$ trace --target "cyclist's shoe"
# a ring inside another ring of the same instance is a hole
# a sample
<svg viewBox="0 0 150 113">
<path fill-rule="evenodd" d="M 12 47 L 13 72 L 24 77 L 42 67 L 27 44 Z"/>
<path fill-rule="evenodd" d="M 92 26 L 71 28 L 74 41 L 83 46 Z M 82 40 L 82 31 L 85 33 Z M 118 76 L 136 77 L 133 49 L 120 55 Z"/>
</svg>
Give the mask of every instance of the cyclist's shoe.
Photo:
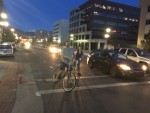
<svg viewBox="0 0 150 113">
<path fill-rule="evenodd" d="M 77 76 L 81 76 L 81 73 L 79 72 L 78 71 Z"/>
<path fill-rule="evenodd" d="M 54 74 L 53 77 L 53 82 L 57 82 L 57 74 Z"/>
<path fill-rule="evenodd" d="M 54 81 L 55 83 L 59 81 L 61 79 L 61 75 L 57 76 L 59 75 L 55 74 L 53 79 L 53 83 Z"/>
</svg>

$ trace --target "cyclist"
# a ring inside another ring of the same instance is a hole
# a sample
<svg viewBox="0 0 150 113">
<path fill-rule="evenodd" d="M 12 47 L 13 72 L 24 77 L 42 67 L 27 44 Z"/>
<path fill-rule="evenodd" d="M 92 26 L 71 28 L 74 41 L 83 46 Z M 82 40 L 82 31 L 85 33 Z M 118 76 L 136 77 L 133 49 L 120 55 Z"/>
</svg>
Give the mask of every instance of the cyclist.
<svg viewBox="0 0 150 113">
<path fill-rule="evenodd" d="M 68 41 L 66 41 L 65 47 L 62 48 L 60 55 L 61 57 L 60 70 L 57 74 L 56 76 L 58 76 L 54 78 L 56 78 L 55 82 L 58 81 L 59 77 L 60 79 L 62 74 L 63 75 L 65 72 L 65 68 L 68 67 L 69 61 L 74 59 L 75 57 L 75 49 L 74 48 L 70 46 L 70 42 Z"/>
<path fill-rule="evenodd" d="M 77 50 L 76 57 L 75 55 L 76 61 L 76 69 L 78 72 L 79 77 L 81 75 L 80 70 L 80 65 L 82 58 L 83 60 L 83 55 L 84 55 L 81 47 L 79 46 Z"/>
</svg>

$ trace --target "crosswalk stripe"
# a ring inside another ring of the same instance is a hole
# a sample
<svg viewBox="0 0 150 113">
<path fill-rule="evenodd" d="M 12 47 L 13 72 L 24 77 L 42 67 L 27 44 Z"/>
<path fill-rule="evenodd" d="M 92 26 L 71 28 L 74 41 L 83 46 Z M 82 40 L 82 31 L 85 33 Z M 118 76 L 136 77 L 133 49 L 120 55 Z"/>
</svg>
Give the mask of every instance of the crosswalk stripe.
<svg viewBox="0 0 150 113">
<path fill-rule="evenodd" d="M 114 87 L 125 86 L 142 85 L 150 84 L 150 81 L 146 81 L 142 82 L 134 82 L 124 83 L 120 83 L 106 84 L 96 85 L 92 85 L 86 86 L 76 87 L 75 90 L 72 91 L 76 91 L 85 90 L 94 89 L 107 88 Z M 40 96 L 46 94 L 61 93 L 65 92 L 64 91 L 63 89 L 55 89 L 53 90 L 47 90 L 36 92 L 35 91 L 36 96 Z"/>
<path fill-rule="evenodd" d="M 81 76 L 76 78 L 79 79 L 88 79 L 97 78 L 101 78 L 110 77 L 107 75 L 101 75 L 99 76 Z M 45 81 L 49 82 L 47 81 L 54 81 L 51 79 L 35 79 L 36 82 Z"/>
</svg>

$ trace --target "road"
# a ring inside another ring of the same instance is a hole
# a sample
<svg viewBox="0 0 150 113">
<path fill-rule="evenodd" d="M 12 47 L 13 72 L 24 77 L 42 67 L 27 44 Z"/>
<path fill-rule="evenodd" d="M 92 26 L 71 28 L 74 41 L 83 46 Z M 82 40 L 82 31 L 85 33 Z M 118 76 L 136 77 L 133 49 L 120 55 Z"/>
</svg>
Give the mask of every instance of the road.
<svg viewBox="0 0 150 113">
<path fill-rule="evenodd" d="M 18 89 L 16 103 L 12 113 L 53 113 L 149 113 L 150 111 L 150 75 L 147 74 L 144 78 L 134 79 L 129 79 L 115 78 L 111 77 L 107 74 L 103 73 L 100 69 L 96 69 L 90 70 L 86 64 L 86 60 L 83 61 L 81 65 L 81 77 L 77 77 L 77 87 L 73 91 L 69 93 L 65 93 L 62 88 L 62 84 L 61 82 L 56 85 L 53 84 L 52 79 L 52 71 L 49 67 L 55 64 L 55 56 L 49 53 L 47 48 L 36 47 L 34 46 L 29 50 L 21 48 L 16 52 L 14 58 L 1 58 L 1 60 L 5 61 L 18 62 L 23 64 L 23 74 L 18 75 L 20 81 L 18 84 Z"/>
</svg>

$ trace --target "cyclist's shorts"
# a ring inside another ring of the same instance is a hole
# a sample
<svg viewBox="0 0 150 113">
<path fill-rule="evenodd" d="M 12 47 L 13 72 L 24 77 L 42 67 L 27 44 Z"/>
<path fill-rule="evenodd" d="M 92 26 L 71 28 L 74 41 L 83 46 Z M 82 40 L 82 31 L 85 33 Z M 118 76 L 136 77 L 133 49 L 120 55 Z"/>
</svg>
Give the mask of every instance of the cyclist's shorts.
<svg viewBox="0 0 150 113">
<path fill-rule="evenodd" d="M 60 65 L 60 70 L 65 70 L 65 67 L 69 67 L 67 66 L 69 65 L 63 62 L 61 62 Z"/>
</svg>

